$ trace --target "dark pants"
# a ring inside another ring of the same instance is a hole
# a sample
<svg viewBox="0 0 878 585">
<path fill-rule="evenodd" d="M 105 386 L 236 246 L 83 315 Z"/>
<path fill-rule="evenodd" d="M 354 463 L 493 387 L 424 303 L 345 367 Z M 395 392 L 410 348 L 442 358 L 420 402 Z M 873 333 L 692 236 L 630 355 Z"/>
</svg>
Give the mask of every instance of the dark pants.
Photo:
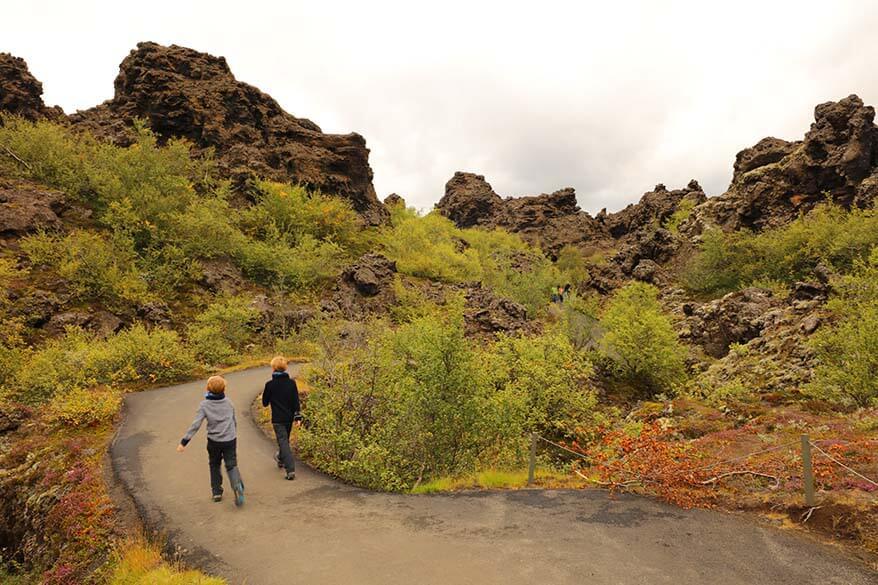
<svg viewBox="0 0 878 585">
<path fill-rule="evenodd" d="M 292 423 L 273 423 L 273 427 L 278 445 L 279 450 L 276 456 L 277 460 L 282 463 L 287 472 L 295 472 L 294 460 L 290 445 L 290 436 Z"/>
<path fill-rule="evenodd" d="M 236 439 L 229 441 L 220 442 L 207 439 L 207 449 L 209 457 L 209 461 L 211 488 L 213 495 L 220 495 L 223 493 L 221 468 L 221 463 L 224 461 L 229 480 L 233 488 L 242 481 L 237 465 L 236 444 Z"/>
</svg>

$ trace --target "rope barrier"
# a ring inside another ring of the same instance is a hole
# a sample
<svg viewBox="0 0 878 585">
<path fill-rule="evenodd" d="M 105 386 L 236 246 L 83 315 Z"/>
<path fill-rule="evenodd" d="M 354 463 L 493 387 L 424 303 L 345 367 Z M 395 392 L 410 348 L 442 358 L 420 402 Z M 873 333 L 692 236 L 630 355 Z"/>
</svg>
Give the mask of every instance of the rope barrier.
<svg viewBox="0 0 878 585">
<path fill-rule="evenodd" d="M 688 474 L 713 468 L 725 464 L 735 463 L 749 459 L 755 456 L 779 450 L 797 445 L 799 441 L 793 441 L 770 447 L 741 456 L 720 461 L 692 469 L 679 471 L 679 474 Z M 811 446 L 830 460 L 854 475 L 874 486 L 878 488 L 878 482 L 862 474 L 839 461 L 822 449 L 814 441 L 809 441 Z M 560 444 L 547 439 L 537 434 L 536 438 L 546 443 L 571 454 L 586 460 L 590 459 L 587 455 L 573 450 Z M 823 443 L 831 440 L 822 440 Z"/>
<path fill-rule="evenodd" d="M 775 451 L 798 444 L 798 441 L 793 441 L 783 444 L 774 446 L 758 451 L 741 456 L 713 463 L 687 471 L 689 473 L 713 468 L 723 464 L 734 463 L 746 460 L 757 455 Z"/>
<path fill-rule="evenodd" d="M 878 482 L 871 479 L 853 469 L 841 462 L 836 459 L 832 456 L 826 452 L 813 442 L 810 442 L 811 446 L 815 448 L 819 452 L 833 462 L 846 470 L 878 488 Z"/>
<path fill-rule="evenodd" d="M 587 456 L 581 453 L 577 452 L 557 443 L 551 441 L 541 436 L 537 435 L 537 438 L 547 443 L 572 454 L 584 459 L 589 459 Z"/>
<path fill-rule="evenodd" d="M 798 444 L 797 440 L 796 441 L 774 446 L 742 456 L 716 462 L 700 467 L 689 470 L 685 470 L 685 473 L 689 473 L 709 469 L 724 464 L 733 463 L 745 460 L 758 455 L 778 450 L 787 447 Z M 537 434 L 537 438 L 544 442 L 584 459 L 589 459 L 589 457 L 583 454 L 570 449 L 564 446 L 549 440 Z"/>
</svg>

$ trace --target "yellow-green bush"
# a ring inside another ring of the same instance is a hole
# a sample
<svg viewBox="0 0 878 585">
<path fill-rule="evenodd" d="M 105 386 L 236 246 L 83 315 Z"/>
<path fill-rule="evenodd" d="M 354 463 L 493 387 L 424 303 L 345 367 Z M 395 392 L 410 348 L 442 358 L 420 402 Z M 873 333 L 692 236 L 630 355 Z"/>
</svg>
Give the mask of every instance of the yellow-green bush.
<svg viewBox="0 0 878 585">
<path fill-rule="evenodd" d="M 31 178 L 62 190 L 75 197 L 84 198 L 89 191 L 88 162 L 88 154 L 94 151 L 96 145 L 95 141 L 87 137 L 73 135 L 68 129 L 48 121 L 42 121 L 33 123 L 14 116 L 2 115 L 0 127 L 0 169 L 4 175 Z M 21 162 L 7 154 L 12 152 Z"/>
<path fill-rule="evenodd" d="M 392 210 L 392 227 L 383 231 L 380 240 L 384 253 L 395 262 L 400 273 L 418 277 L 447 282 L 479 281 L 494 289 L 498 294 L 516 301 L 527 307 L 531 315 L 536 315 L 548 302 L 551 288 L 569 282 L 576 277 L 561 270 L 538 250 L 531 248 L 517 235 L 498 230 L 458 229 L 451 221 L 435 212 L 420 217 L 414 210 L 397 207 Z"/>
<path fill-rule="evenodd" d="M 310 192 L 301 187 L 259 180 L 257 187 L 256 204 L 243 213 L 242 224 L 250 235 L 266 240 L 281 239 L 291 246 L 296 246 L 305 235 L 323 241 L 330 241 L 354 252 L 362 252 L 368 237 L 368 231 L 348 201 L 316 192 Z"/>
<path fill-rule="evenodd" d="M 327 241 L 319 241 L 310 236 L 305 236 L 297 246 L 291 247 L 282 241 L 248 240 L 236 254 L 236 258 L 246 275 L 261 283 L 287 290 L 298 289 L 306 289 L 335 279 L 350 259 L 348 253 L 337 244 Z"/>
<path fill-rule="evenodd" d="M 217 299 L 194 319 L 188 330 L 189 343 L 198 358 L 212 364 L 224 363 L 236 357 L 246 344 L 251 341 L 254 334 L 254 325 L 260 314 L 252 305 L 252 300 L 243 296 Z"/>
<path fill-rule="evenodd" d="M 103 340 L 80 329 L 70 328 L 63 337 L 51 340 L 38 349 L 24 354 L 22 362 L 13 380 L 9 381 L 8 397 L 21 402 L 34 404 L 45 402 L 58 393 L 74 387 L 85 388 L 106 384 L 172 382 L 191 374 L 196 366 L 191 353 L 182 343 L 175 332 L 161 329 L 148 330 L 143 325 L 136 325 Z"/>
<path fill-rule="evenodd" d="M 209 577 L 197 571 L 183 569 L 175 565 L 171 565 L 164 561 L 159 547 L 145 542 L 136 541 L 127 543 L 118 552 L 114 570 L 108 581 L 108 585 L 226 585 L 226 581 L 219 578 Z"/>
<path fill-rule="evenodd" d="M 101 386 L 89 389 L 75 387 L 60 389 L 54 396 L 49 404 L 48 413 L 48 420 L 67 427 L 83 427 L 99 424 L 115 416 L 121 405 L 121 392 L 105 386 Z"/>
<path fill-rule="evenodd" d="M 636 390 L 649 394 L 669 390 L 686 379 L 685 357 L 686 351 L 679 341 L 669 318 L 662 311 L 657 299 L 658 289 L 645 283 L 631 283 L 616 292 L 601 318 L 601 324 L 605 332 L 598 342 L 600 353 L 609 364 L 613 375 Z"/>
<path fill-rule="evenodd" d="M 510 400 L 517 402 L 521 410 L 520 415 L 525 430 L 538 433 L 544 437 L 558 439 L 571 437 L 578 427 L 590 419 L 597 402 L 596 395 L 589 381 L 594 369 L 586 355 L 575 348 L 568 337 L 557 329 L 534 337 L 510 336 L 503 337 L 484 353 L 483 365 L 497 391 L 511 394 Z"/>
<path fill-rule="evenodd" d="M 393 216 L 393 226 L 382 233 L 380 239 L 386 255 L 396 262 L 398 270 L 402 273 L 434 280 L 449 282 L 479 281 L 483 274 L 477 251 L 465 243 L 460 232 L 450 220 L 434 212 L 422 217 L 417 215 L 413 210 L 400 210 Z"/>
<path fill-rule="evenodd" d="M 126 306 L 146 300 L 148 296 L 147 286 L 135 262 L 136 256 L 128 241 L 123 238 L 112 240 L 100 234 L 78 229 L 66 235 L 40 234 L 29 236 L 21 240 L 21 247 L 31 263 L 52 269 L 68 282 L 72 293 L 81 300 L 99 300 L 115 306 Z"/>
<path fill-rule="evenodd" d="M 13 377 L 20 360 L 20 354 L 24 342 L 22 336 L 24 329 L 24 324 L 21 316 L 12 314 L 9 294 L 10 286 L 14 280 L 20 277 L 23 273 L 16 268 L 16 263 L 10 259 L 0 258 L 0 320 L 3 324 L 0 328 L 0 388 Z"/>
<path fill-rule="evenodd" d="M 679 230 L 679 226 L 688 219 L 696 204 L 695 200 L 686 198 L 680 201 L 675 210 L 665 221 L 663 227 L 672 233 L 676 234 Z"/>
<path fill-rule="evenodd" d="M 300 436 L 301 451 L 314 465 L 350 481 L 376 489 L 403 490 L 438 477 L 470 474 L 480 469 L 512 469 L 524 464 L 529 429 L 555 437 L 564 437 L 590 420 L 596 397 L 585 380 L 592 369 L 587 359 L 557 332 L 534 338 L 503 338 L 490 348 L 482 348 L 463 335 L 462 302 L 452 301 L 442 312 L 424 311 L 394 330 L 379 322 L 351 327 L 332 322 L 320 337 L 321 350 L 315 362 L 305 415 L 309 423 Z"/>
<path fill-rule="evenodd" d="M 690 263 L 684 275 L 684 282 L 690 290 L 701 293 L 720 294 L 746 286 L 760 280 L 789 283 L 809 277 L 813 269 L 821 262 L 841 272 L 849 271 L 857 260 L 865 258 L 878 242 L 878 212 L 874 209 L 847 211 L 840 206 L 824 204 L 784 227 L 757 233 L 743 231 L 724 233 L 718 230 L 706 230 L 699 252 Z"/>
<path fill-rule="evenodd" d="M 565 275 L 567 282 L 574 284 L 578 284 L 586 280 L 589 276 L 586 257 L 580 249 L 575 246 L 567 245 L 560 250 L 556 261 L 556 265 L 560 272 Z"/>
<path fill-rule="evenodd" d="M 805 389 L 805 394 L 849 406 L 867 406 L 878 403 L 878 298 L 878 248 L 873 248 L 868 260 L 857 263 L 853 273 L 838 279 L 835 283 L 836 296 L 830 300 L 828 307 L 834 314 L 835 322 L 819 329 L 808 341 L 816 354 L 816 365 L 814 379 Z"/>
</svg>

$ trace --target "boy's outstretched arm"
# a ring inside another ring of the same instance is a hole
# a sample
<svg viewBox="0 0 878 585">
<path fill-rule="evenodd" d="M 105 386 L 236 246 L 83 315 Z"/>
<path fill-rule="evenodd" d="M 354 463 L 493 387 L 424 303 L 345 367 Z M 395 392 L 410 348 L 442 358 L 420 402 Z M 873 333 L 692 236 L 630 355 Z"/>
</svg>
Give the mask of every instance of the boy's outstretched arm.
<svg viewBox="0 0 878 585">
<path fill-rule="evenodd" d="M 206 417 L 203 407 L 199 405 L 199 408 L 192 423 L 181 440 L 177 450 L 182 452 L 183 448 L 187 446 L 191 439 L 199 429 Z"/>
</svg>

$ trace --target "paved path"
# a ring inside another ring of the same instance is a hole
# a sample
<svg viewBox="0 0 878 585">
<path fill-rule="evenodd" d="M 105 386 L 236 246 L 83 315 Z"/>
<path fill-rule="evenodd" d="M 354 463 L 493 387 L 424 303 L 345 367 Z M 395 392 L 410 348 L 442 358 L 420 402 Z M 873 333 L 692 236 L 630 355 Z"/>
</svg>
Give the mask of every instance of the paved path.
<svg viewBox="0 0 878 585">
<path fill-rule="evenodd" d="M 300 465 L 297 481 L 286 482 L 272 460 L 273 447 L 249 416 L 249 405 L 269 375 L 267 368 L 228 374 L 229 396 L 236 404 L 239 426 L 239 462 L 248 493 L 245 507 L 236 510 L 230 497 L 218 504 L 211 503 L 203 428 L 182 455 L 174 450 L 202 398 L 203 381 L 125 396 L 126 418 L 111 451 L 114 467 L 149 525 L 163 529 L 191 562 L 236 584 L 378 585 L 537 584 L 635 585 L 736 584 L 854 585 L 878 583 L 878 575 L 838 552 L 799 535 L 762 527 L 735 516 L 700 510 L 686 511 L 641 498 L 623 497 L 613 500 L 601 491 L 509 491 L 420 496 L 373 493 L 347 486 Z"/>
</svg>

